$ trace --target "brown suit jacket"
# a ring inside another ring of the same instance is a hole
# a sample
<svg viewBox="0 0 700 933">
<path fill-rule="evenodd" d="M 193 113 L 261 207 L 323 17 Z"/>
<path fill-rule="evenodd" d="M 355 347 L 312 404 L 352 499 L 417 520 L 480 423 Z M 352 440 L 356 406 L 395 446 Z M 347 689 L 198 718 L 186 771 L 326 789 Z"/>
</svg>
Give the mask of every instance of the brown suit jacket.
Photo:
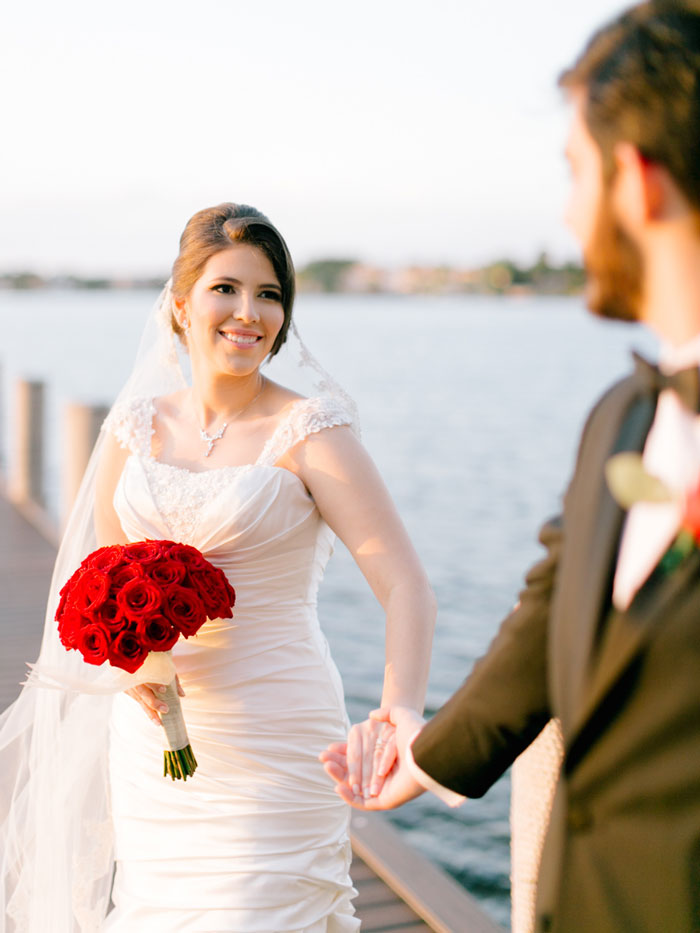
<svg viewBox="0 0 700 933">
<path fill-rule="evenodd" d="M 656 396 L 645 384 L 639 370 L 611 389 L 595 407 L 584 429 L 573 479 L 566 495 L 562 515 L 544 525 L 539 537 L 548 554 L 528 573 L 518 608 L 506 618 L 488 651 L 459 690 L 423 730 L 412 747 L 416 763 L 440 783 L 470 797 L 482 796 L 554 715 L 562 721 L 565 757 L 540 871 L 537 930 L 561 933 L 685 933 L 700 930 L 700 551 L 692 553 L 673 574 L 652 573 L 624 614 L 611 609 L 611 591 L 624 515 L 610 495 L 604 477 L 604 464 L 616 451 L 642 451 L 655 412 Z"/>
</svg>

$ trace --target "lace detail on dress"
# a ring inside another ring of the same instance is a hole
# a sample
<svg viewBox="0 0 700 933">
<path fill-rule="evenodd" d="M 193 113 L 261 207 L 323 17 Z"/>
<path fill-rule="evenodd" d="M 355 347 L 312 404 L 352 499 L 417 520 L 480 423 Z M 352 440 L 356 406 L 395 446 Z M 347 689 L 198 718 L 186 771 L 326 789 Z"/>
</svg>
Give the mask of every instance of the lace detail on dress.
<svg viewBox="0 0 700 933">
<path fill-rule="evenodd" d="M 121 446 L 138 455 L 150 457 L 151 449 L 151 438 L 154 433 L 153 422 L 155 407 L 152 399 L 139 397 L 130 399 L 113 407 L 105 421 L 103 427 L 114 435 Z"/>
<path fill-rule="evenodd" d="M 293 403 L 287 415 L 264 446 L 257 463 L 269 466 L 274 465 L 283 454 L 309 435 L 334 426 L 349 425 L 355 430 L 353 414 L 338 399 L 325 397 L 305 398 Z"/>
<path fill-rule="evenodd" d="M 104 426 L 112 432 L 121 444 L 141 459 L 155 504 L 160 514 L 169 527 L 173 539 L 182 543 L 193 542 L 199 516 L 203 507 L 220 492 L 226 472 L 240 474 L 259 466 L 274 466 L 283 454 L 309 435 L 334 426 L 353 425 L 353 414 L 338 400 L 325 397 L 315 397 L 296 401 L 266 443 L 257 461 L 253 464 L 225 466 L 197 472 L 157 460 L 151 453 L 151 438 L 154 432 L 153 421 L 155 406 L 152 400 L 141 398 L 133 399 L 122 406 L 115 406 Z"/>
<path fill-rule="evenodd" d="M 189 543 L 193 541 L 199 515 L 203 506 L 220 492 L 226 473 L 233 472 L 239 474 L 252 469 L 253 465 L 237 466 L 228 466 L 196 472 L 162 462 L 149 456 L 143 458 L 143 464 L 147 477 L 150 490 L 159 512 L 171 530 L 173 540 L 183 543 Z"/>
</svg>

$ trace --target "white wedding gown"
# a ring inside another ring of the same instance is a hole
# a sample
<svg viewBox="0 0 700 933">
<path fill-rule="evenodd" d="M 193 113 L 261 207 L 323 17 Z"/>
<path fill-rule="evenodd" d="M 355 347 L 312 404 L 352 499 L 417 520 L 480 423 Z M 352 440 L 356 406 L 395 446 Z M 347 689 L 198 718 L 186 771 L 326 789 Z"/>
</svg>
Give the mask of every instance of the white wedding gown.
<svg viewBox="0 0 700 933">
<path fill-rule="evenodd" d="M 141 399 L 115 415 L 110 429 L 130 451 L 113 500 L 128 540 L 166 538 L 194 545 L 229 577 L 237 596 L 233 620 L 208 620 L 196 636 L 178 642 L 172 652 L 186 696 L 182 703 L 191 744 L 198 762 L 196 774 L 185 783 L 162 777 L 163 735 L 134 700 L 123 694 L 114 698 L 110 735 L 110 780 L 117 867 L 112 898 L 115 906 L 103 926 L 105 933 L 186 933 L 233 931 L 240 933 L 347 933 L 360 929 L 351 902 L 349 816 L 316 756 L 331 742 L 345 739 L 348 726 L 341 681 L 316 617 L 316 593 L 335 539 L 300 479 L 276 464 L 283 452 L 313 432 L 351 422 L 344 408 L 333 400 L 317 398 L 295 402 L 255 464 L 196 473 L 158 462 L 150 454 L 153 402 Z"/>
</svg>

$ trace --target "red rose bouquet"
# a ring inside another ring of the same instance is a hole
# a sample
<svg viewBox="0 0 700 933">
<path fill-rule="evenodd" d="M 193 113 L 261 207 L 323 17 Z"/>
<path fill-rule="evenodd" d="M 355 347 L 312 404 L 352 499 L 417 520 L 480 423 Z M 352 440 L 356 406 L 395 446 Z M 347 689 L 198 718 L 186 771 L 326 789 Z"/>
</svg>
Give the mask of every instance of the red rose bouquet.
<svg viewBox="0 0 700 933">
<path fill-rule="evenodd" d="M 175 669 L 169 652 L 181 635 L 187 638 L 195 634 L 208 618 L 231 618 L 236 596 L 224 573 L 207 561 L 196 548 L 166 540 L 148 540 L 131 544 L 103 547 L 91 553 L 62 588 L 56 616 L 60 641 L 69 650 L 78 650 L 88 664 L 100 665 L 106 662 L 131 674 L 140 671 L 139 682 L 166 682 L 168 686 L 163 698 L 170 710 L 161 716 L 169 747 L 164 753 L 164 773 L 174 779 L 185 779 L 193 774 L 197 766 L 187 734 L 175 680 Z"/>
</svg>

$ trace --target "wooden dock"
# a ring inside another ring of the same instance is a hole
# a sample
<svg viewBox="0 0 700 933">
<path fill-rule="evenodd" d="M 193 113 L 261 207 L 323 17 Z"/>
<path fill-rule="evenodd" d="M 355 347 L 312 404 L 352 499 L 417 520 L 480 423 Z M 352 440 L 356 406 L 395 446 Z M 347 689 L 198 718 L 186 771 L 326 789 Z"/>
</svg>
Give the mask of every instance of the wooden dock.
<svg viewBox="0 0 700 933">
<path fill-rule="evenodd" d="M 474 899 L 445 873 L 404 843 L 400 835 L 381 814 L 353 814 L 351 833 L 354 854 L 351 874 L 359 895 L 355 902 L 363 933 L 416 933 L 433 930 L 442 933 L 501 933 L 501 928 L 488 918 Z M 19 508 L 10 503 L 0 487 L 0 711 L 17 697 L 26 669 L 26 661 L 35 659 L 38 653 L 44 620 L 45 606 L 56 550 L 49 525 L 40 511 L 33 506 Z"/>
</svg>

